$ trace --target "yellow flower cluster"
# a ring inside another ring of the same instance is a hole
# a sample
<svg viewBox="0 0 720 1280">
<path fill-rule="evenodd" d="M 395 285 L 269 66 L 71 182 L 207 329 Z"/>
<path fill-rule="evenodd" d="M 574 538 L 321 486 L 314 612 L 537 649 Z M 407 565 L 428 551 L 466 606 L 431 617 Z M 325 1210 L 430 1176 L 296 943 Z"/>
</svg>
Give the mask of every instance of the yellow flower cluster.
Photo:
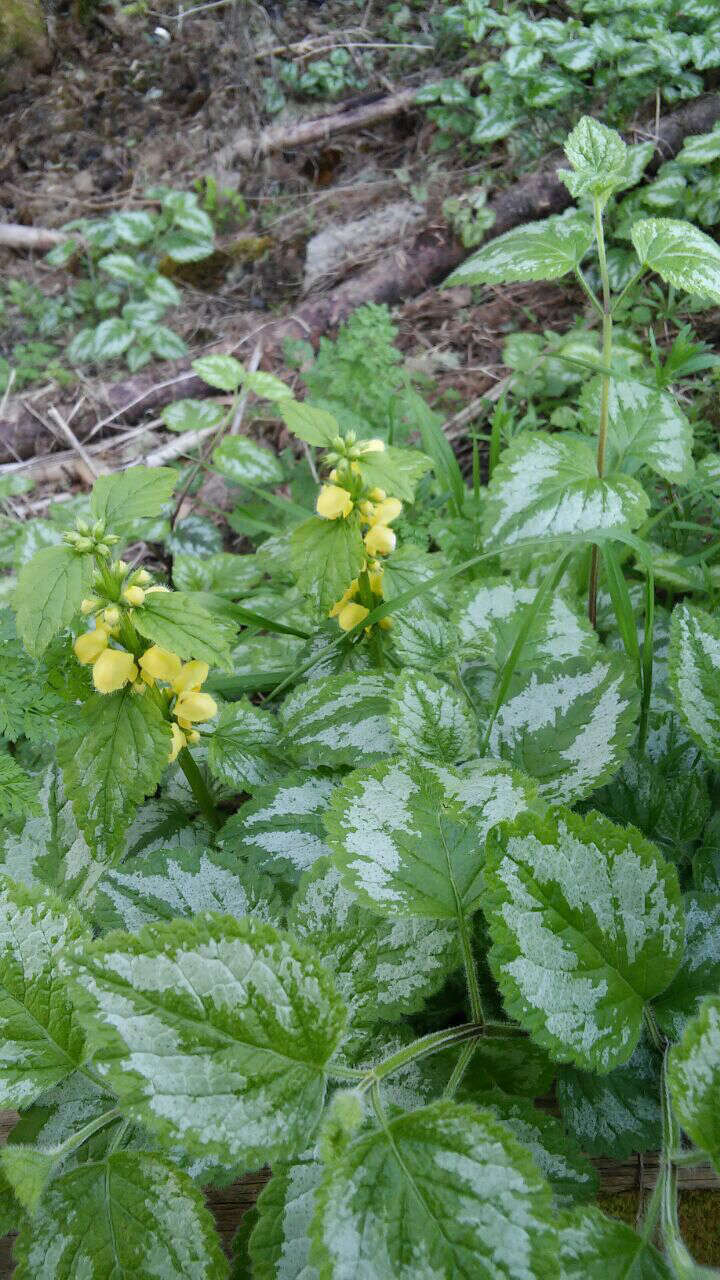
<svg viewBox="0 0 720 1280">
<path fill-rule="evenodd" d="M 136 680 L 138 675 L 138 668 L 132 654 L 124 650 L 110 647 L 110 640 L 117 630 L 107 619 L 103 620 L 97 619 L 94 630 L 89 631 L 78 637 L 74 644 L 74 651 L 79 662 L 85 665 L 92 665 L 93 684 L 100 693 L 109 694 L 121 689 L 127 684 Z M 112 609 L 107 609 L 104 613 L 112 615 Z"/>
<path fill-rule="evenodd" d="M 154 645 L 140 657 L 139 662 L 143 680 L 150 686 L 159 681 L 169 686 L 166 692 L 170 698 L 175 697 L 172 713 L 177 722 L 172 725 L 173 740 L 170 761 L 187 745 L 199 741 L 199 735 L 192 725 L 210 720 L 217 713 L 217 704 L 211 696 L 200 691 L 209 673 L 209 664 L 198 660 L 183 663 L 175 653 Z"/>
</svg>

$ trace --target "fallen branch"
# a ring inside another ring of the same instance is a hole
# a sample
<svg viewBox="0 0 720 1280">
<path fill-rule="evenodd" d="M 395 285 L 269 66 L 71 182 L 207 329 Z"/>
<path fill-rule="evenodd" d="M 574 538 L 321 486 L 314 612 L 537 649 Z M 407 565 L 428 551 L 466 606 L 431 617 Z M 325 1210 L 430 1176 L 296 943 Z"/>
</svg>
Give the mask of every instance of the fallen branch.
<svg viewBox="0 0 720 1280">
<path fill-rule="evenodd" d="M 292 149 L 312 143 L 325 141 L 332 135 L 376 124 L 412 109 L 415 105 L 420 87 L 403 90 L 372 101 L 341 107 L 335 112 L 298 123 L 270 126 L 256 135 L 242 129 L 212 157 L 211 168 L 225 171 L 238 161 L 250 161 L 279 150 Z"/>
<path fill-rule="evenodd" d="M 45 228 L 36 228 L 18 224 L 6 223 L 0 223 L 0 248 L 6 248 L 28 250 L 35 250 L 39 252 L 46 252 L 67 240 L 69 235 L 62 232 Z"/>
<path fill-rule="evenodd" d="M 264 362 L 276 355 L 287 338 L 317 342 L 321 336 L 332 331 L 358 307 L 369 302 L 393 304 L 414 296 L 441 280 L 469 254 L 446 228 L 425 229 L 408 245 L 383 256 L 375 264 L 322 295 L 306 299 L 285 319 L 270 319 L 258 325 L 257 313 L 245 317 L 247 328 L 234 339 L 214 346 L 211 353 L 233 353 L 242 358 L 262 342 Z M 74 419 L 74 430 L 81 442 L 95 436 L 119 418 L 131 425 L 147 412 L 182 398 L 207 395 L 210 390 L 185 361 L 166 364 L 162 380 L 157 381 L 157 373 L 142 373 L 121 381 L 96 384 L 93 388 L 94 403 L 105 405 L 107 413 L 97 422 L 86 409 Z M 572 202 L 568 190 L 555 176 L 563 154 L 554 152 L 540 168 L 498 194 L 490 204 L 496 218 L 491 232 L 494 237 L 524 222 L 564 211 Z M 656 139 L 658 153 L 647 168 L 650 173 L 667 157 L 678 152 L 686 136 L 707 131 L 720 119 L 720 93 L 693 101 L 660 122 L 657 133 L 651 125 L 646 132 Z M 0 463 L 8 463 L 33 456 L 39 437 L 38 421 L 20 397 L 11 397 L 0 415 Z M 634 136 L 644 135 L 639 128 Z"/>
</svg>

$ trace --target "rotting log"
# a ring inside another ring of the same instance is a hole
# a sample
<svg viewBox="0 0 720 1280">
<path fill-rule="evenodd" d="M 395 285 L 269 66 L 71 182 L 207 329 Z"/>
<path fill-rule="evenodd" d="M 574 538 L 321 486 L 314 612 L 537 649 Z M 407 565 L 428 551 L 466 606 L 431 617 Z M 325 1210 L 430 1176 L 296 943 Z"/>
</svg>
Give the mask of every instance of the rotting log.
<svg viewBox="0 0 720 1280">
<path fill-rule="evenodd" d="M 316 344 L 320 337 L 332 331 L 358 307 L 369 302 L 395 304 L 441 281 L 469 253 L 445 227 L 430 227 L 326 293 L 303 301 L 286 317 L 258 322 L 257 314 L 244 316 L 244 330 L 233 340 L 217 344 L 203 354 L 233 352 L 241 358 L 261 341 L 264 363 L 278 352 L 286 338 L 304 339 Z M 83 443 L 91 433 L 94 439 L 107 421 L 137 422 L 143 415 L 177 399 L 207 394 L 210 388 L 191 370 L 189 360 L 164 364 L 160 376 L 157 369 L 114 382 L 100 382 L 92 384 L 92 407 L 82 408 L 73 418 L 73 430 Z M 555 172 L 563 161 L 562 152 L 554 152 L 533 172 L 497 194 L 489 205 L 496 216 L 489 239 L 530 220 L 565 211 L 573 201 Z M 43 424 L 49 402 L 46 392 L 42 397 L 13 397 L 0 410 L 0 465 L 45 453 L 52 434 Z M 657 150 L 648 167 L 649 174 L 679 150 L 687 136 L 708 131 L 720 118 L 720 94 L 709 94 L 692 101 L 654 125 L 635 130 L 633 136 L 655 140 Z"/>
</svg>

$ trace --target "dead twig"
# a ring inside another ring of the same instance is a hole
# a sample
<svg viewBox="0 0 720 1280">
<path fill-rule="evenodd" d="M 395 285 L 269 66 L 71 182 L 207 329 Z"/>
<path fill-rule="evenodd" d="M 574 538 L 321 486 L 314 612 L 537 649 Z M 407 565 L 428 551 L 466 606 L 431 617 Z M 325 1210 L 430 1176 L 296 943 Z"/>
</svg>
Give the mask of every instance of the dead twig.
<svg viewBox="0 0 720 1280">
<path fill-rule="evenodd" d="M 39 252 L 47 252 L 70 238 L 66 233 L 45 228 L 37 228 L 18 224 L 0 223 L 0 247 L 5 248 L 28 250 L 35 250 Z"/>
<path fill-rule="evenodd" d="M 58 427 L 65 438 L 78 455 L 91 475 L 96 479 L 101 473 L 95 464 L 84 445 L 79 441 L 70 427 L 53 405 L 48 411 L 48 415 Z"/>
</svg>

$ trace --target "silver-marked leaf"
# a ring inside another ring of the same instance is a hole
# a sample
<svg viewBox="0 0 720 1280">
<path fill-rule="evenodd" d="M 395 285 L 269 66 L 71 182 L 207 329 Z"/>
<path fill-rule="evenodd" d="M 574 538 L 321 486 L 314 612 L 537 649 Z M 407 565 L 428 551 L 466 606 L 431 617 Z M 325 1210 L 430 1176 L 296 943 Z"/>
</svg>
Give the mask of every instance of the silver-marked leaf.
<svg viewBox="0 0 720 1280">
<path fill-rule="evenodd" d="M 672 483 L 685 483 L 693 476 L 694 464 L 692 455 L 693 433 L 691 424 L 672 395 L 631 378 L 611 378 L 609 392 L 606 467 L 608 471 L 621 470 L 632 475 L 644 464 Z M 598 376 L 584 386 L 580 407 L 587 424 L 596 427 L 600 416 L 602 378 Z"/>
<path fill-rule="evenodd" d="M 331 852 L 327 843 L 323 817 L 336 784 L 334 780 L 310 774 L 292 773 L 286 775 L 281 782 L 257 789 L 253 801 L 244 805 L 223 827 L 220 838 L 224 847 L 236 857 L 249 859 L 259 869 L 268 873 L 273 879 L 281 877 L 296 883 L 302 873 Z"/>
<path fill-rule="evenodd" d="M 168 761 L 171 742 L 170 728 L 157 704 L 148 697 L 136 694 L 130 685 L 110 695 L 95 694 L 75 713 L 73 734 L 68 733 L 58 742 L 57 757 L 62 768 L 65 792 L 70 798 L 77 823 L 94 855 L 101 860 L 110 861 L 122 847 L 125 833 L 139 803 L 156 788 Z"/>
<path fill-rule="evenodd" d="M 93 567 L 92 559 L 66 546 L 48 546 L 38 551 L 20 570 L 13 600 L 17 616 L 17 630 L 28 652 L 38 658 L 59 630 L 69 625 L 79 608 L 82 599 L 89 591 Z"/>
<path fill-rule="evenodd" d="M 627 1061 L 639 1040 L 645 1004 L 669 985 L 681 961 L 684 923 L 677 873 L 635 829 L 619 827 L 595 812 L 583 818 L 562 809 L 544 820 L 528 813 L 489 835 L 487 846 L 484 906 L 493 943 L 489 958 L 507 1010 L 559 1061 L 572 1062 L 588 1071 L 607 1072 Z"/>
<path fill-rule="evenodd" d="M 629 750 L 633 736 L 638 702 L 637 690 L 625 660 L 616 655 L 599 654 L 594 662 L 574 661 L 557 670 L 531 672 L 515 677 L 491 729 L 489 748 L 494 755 L 507 760 L 538 781 L 540 793 L 545 799 L 558 803 L 571 803 L 587 795 L 616 772 Z"/>
<path fill-rule="evenodd" d="M 213 450 L 212 467 L 232 483 L 250 486 L 273 486 L 282 482 L 285 476 L 284 468 L 276 455 L 247 437 L 232 435 L 227 437 Z"/>
<path fill-rule="evenodd" d="M 129 861 L 106 873 L 98 887 L 94 903 L 93 915 L 104 931 L 115 928 L 137 931 L 146 923 L 196 915 L 206 911 L 224 912 L 239 919 L 247 915 L 263 920 L 271 920 L 272 884 L 260 876 L 250 876 L 235 855 L 210 850 L 171 848 L 157 851 Z"/>
<path fill-rule="evenodd" d="M 720 762 L 720 624 L 705 611 L 684 603 L 675 607 L 671 620 L 669 677 L 678 712 L 683 723 L 703 754 L 716 762 Z"/>
<path fill-rule="evenodd" d="M 463 657 L 479 661 L 497 671 L 501 670 L 508 659 L 528 611 L 537 593 L 537 588 L 506 578 L 489 578 L 461 589 L 454 613 Z M 520 654 L 517 670 L 531 669 L 542 670 L 551 665 L 582 657 L 588 659 L 594 658 L 598 651 L 597 635 L 579 609 L 561 594 L 553 594 L 536 615 Z"/>
<path fill-rule="evenodd" d="M 720 1172 L 720 995 L 706 999 L 697 1015 L 687 1024 L 681 1041 L 671 1050 L 668 1069 L 668 1077 L 675 1110 L 679 1121 L 696 1146 L 708 1152 L 716 1169 Z"/>
<path fill-rule="evenodd" d="M 72 1008 L 65 985 L 58 972 L 59 961 L 77 940 L 85 936 L 85 925 L 78 915 L 53 895 L 30 889 L 1 877 L 0 887 L 0 1107 L 25 1107 L 75 1069 L 82 1056 L 82 1037 L 72 1014 Z"/>
<path fill-rule="evenodd" d="M 310 1152 L 288 1164 L 274 1167 L 272 1177 L 259 1196 L 257 1203 L 258 1217 L 248 1244 L 254 1280 L 317 1280 L 317 1270 L 309 1261 L 310 1242 L 309 1233 L 315 1206 L 315 1194 L 322 1180 L 324 1167 Z"/>
<path fill-rule="evenodd" d="M 537 1099 L 550 1091 L 557 1069 L 542 1048 L 526 1036 L 508 1033 L 482 1037 L 476 1042 L 471 1060 L 456 1095 L 460 1101 L 474 1102 L 480 1095 L 499 1092 L 516 1097 Z M 454 1065 L 460 1051 L 454 1048 L 444 1053 Z"/>
<path fill-rule="evenodd" d="M 720 246 L 709 236 L 687 221 L 667 218 L 649 218 L 636 221 L 631 228 L 631 238 L 640 262 L 649 269 L 657 273 L 666 283 L 707 300 L 720 302 Z"/>
<path fill-rule="evenodd" d="M 593 117 L 585 115 L 579 121 L 567 138 L 564 147 L 566 156 L 572 167 L 572 171 L 559 170 L 558 175 L 575 198 L 590 195 L 606 198 L 611 192 L 625 186 L 628 175 L 628 148 L 620 134 Z"/>
<path fill-rule="evenodd" d="M 490 1109 L 530 1153 L 540 1171 L 552 1189 L 556 1205 L 564 1207 L 576 1202 L 594 1198 L 598 1188 L 598 1176 L 592 1165 L 574 1141 L 565 1134 L 561 1124 L 553 1117 L 535 1107 L 529 1099 L 509 1097 L 498 1093 L 489 1093 L 475 1098 L 477 1105 Z"/>
<path fill-rule="evenodd" d="M 579 1206 L 560 1220 L 560 1258 L 563 1280 L 632 1280 L 672 1280 L 675 1275 L 651 1241 L 644 1239 L 623 1222 L 606 1216 L 595 1206 Z"/>
<path fill-rule="evenodd" d="M 391 753 L 394 748 L 388 716 L 390 696 L 394 682 L 392 677 L 381 673 L 358 673 L 311 680 L 295 689 L 283 703 L 280 713 L 282 732 L 281 745 L 297 763 L 334 767 L 374 762 Z"/>
<path fill-rule="evenodd" d="M 122 535 L 132 530 L 133 523 L 140 519 L 145 520 L 159 516 L 170 497 L 178 480 L 178 472 L 171 468 L 136 466 L 125 471 L 99 476 L 95 482 L 90 501 L 91 510 L 94 517 L 105 521 L 108 532 Z"/>
<path fill-rule="evenodd" d="M 140 634 L 154 643 L 175 653 L 183 659 L 198 659 L 228 671 L 232 669 L 230 648 L 237 633 L 236 624 L 216 611 L 210 613 L 194 592 L 163 591 L 146 594 L 143 605 L 133 610 L 133 622 Z"/>
<path fill-rule="evenodd" d="M 166 1141 L 177 1142 L 191 1155 L 213 1155 L 230 1166 L 245 1162 L 248 1168 L 304 1148 L 320 1117 L 326 1089 L 325 1068 L 342 1035 L 346 1014 L 325 967 L 312 952 L 265 923 L 208 913 L 192 918 L 146 926 L 137 934 L 113 933 L 76 954 L 72 970 L 78 1012 L 92 1047 L 95 1066 L 121 1098 L 127 1115 Z"/>
<path fill-rule="evenodd" d="M 312 1256 L 322 1280 L 390 1280 L 418 1280 L 422 1277 L 471 1277 L 475 1280 L 519 1280 L 557 1275 L 557 1235 L 551 1224 L 550 1192 L 528 1153 L 490 1112 L 445 1101 L 391 1118 L 386 1127 L 356 1140 L 338 1161 L 329 1166 L 317 1197 Z"/>
<path fill-rule="evenodd" d="M 224 783 L 237 791 L 253 791 L 256 787 L 277 780 L 285 771 L 279 747 L 280 732 L 276 716 L 244 700 L 228 704 L 222 708 L 213 734 L 209 741 L 208 764 L 211 772 Z"/>
<path fill-rule="evenodd" d="M 459 285 L 499 284 L 517 281 L 549 280 L 561 277 L 575 269 L 583 259 L 593 241 L 593 230 L 590 220 L 576 216 L 571 219 L 555 217 L 517 227 L 491 240 L 456 269 L 444 283 L 448 287 Z"/>
<path fill-rule="evenodd" d="M 720 894 L 691 892 L 684 897 L 685 919 L 685 942 L 682 963 L 671 983 L 653 1005 L 657 1019 L 662 1029 L 674 1039 L 679 1039 L 687 1019 L 693 1016 L 704 998 L 720 990 Z"/>
<path fill-rule="evenodd" d="M 402 752 L 451 764 L 476 756 L 478 748 L 478 727 L 474 712 L 464 695 L 432 676 L 414 671 L 404 671 L 397 679 L 390 701 L 390 726 L 397 745 Z"/>
<path fill-rule="evenodd" d="M 221 354 L 201 357 L 192 362 L 192 369 L 197 374 L 209 385 L 225 392 L 235 392 L 241 384 L 245 375 L 244 366 L 232 356 Z"/>
<path fill-rule="evenodd" d="M 425 1001 L 439 989 L 451 970 L 460 964 L 456 928 L 452 925 L 417 917 L 385 921 L 366 910 L 344 886 L 338 868 L 324 860 L 303 878 L 287 922 L 291 933 L 313 948 L 333 975 L 335 986 L 348 1008 L 353 1028 L 368 1027 L 379 1021 L 392 1021 L 423 1008 Z"/>
<path fill-rule="evenodd" d="M 127 1276 L 137 1280 L 222 1280 L 229 1272 L 210 1212 L 189 1177 L 171 1164 L 148 1153 L 116 1152 L 105 1160 L 89 1162 L 52 1181 L 31 1224 L 23 1229 L 16 1244 L 16 1280 L 68 1280 L 82 1276 L 84 1280 L 107 1280 Z"/>
<path fill-rule="evenodd" d="M 483 522 L 483 535 L 489 547 L 510 545 L 522 539 L 551 535 L 574 534 L 613 529 L 633 530 L 646 518 L 649 498 L 634 477 L 619 475 L 598 477 L 595 453 L 585 441 L 557 434 L 552 436 L 543 432 L 521 433 L 505 451 L 488 487 Z"/>
<path fill-rule="evenodd" d="M 460 910 L 470 914 L 481 903 L 485 838 L 496 823 L 522 812 L 528 806 L 530 793 L 522 778 L 500 765 L 454 770 L 420 760 L 393 760 L 366 772 L 355 771 L 334 793 L 326 818 L 329 840 L 346 886 L 369 909 L 392 916 L 423 915 L 441 919 L 456 919 Z"/>
<path fill-rule="evenodd" d="M 660 1065 L 657 1054 L 642 1039 L 626 1064 L 603 1076 L 581 1071 L 571 1066 L 561 1068 L 557 1080 L 557 1096 L 564 1124 L 585 1152 L 591 1155 L 622 1159 L 634 1153 L 657 1149 L 662 1140 L 662 1120 L 660 1106 Z"/>
<path fill-rule="evenodd" d="M 235 599 L 244 596 L 258 584 L 263 573 L 254 555 L 239 555 L 223 552 L 218 552 L 212 555 L 204 557 L 179 552 L 173 556 L 173 583 L 178 590 L 191 592 L 204 591 Z"/>
<path fill-rule="evenodd" d="M 168 405 L 162 410 L 161 415 L 164 424 L 168 429 L 178 433 L 219 427 L 227 415 L 228 411 L 226 407 L 209 400 L 182 399 Z"/>
<path fill-rule="evenodd" d="M 0 837 L 0 873 L 29 887 L 50 888 L 66 899 L 88 898 L 104 866 L 95 860 L 75 819 L 70 801 L 65 797 L 60 772 L 53 763 L 42 778 L 38 795 L 40 814 L 28 818 L 19 832 L 9 828 Z"/>
<path fill-rule="evenodd" d="M 446 619 L 433 612 L 424 603 L 415 609 L 403 608 L 393 620 L 392 639 L 393 647 L 403 666 L 430 670 L 436 672 L 451 668 L 457 649 L 457 634 L 453 625 Z"/>
</svg>

